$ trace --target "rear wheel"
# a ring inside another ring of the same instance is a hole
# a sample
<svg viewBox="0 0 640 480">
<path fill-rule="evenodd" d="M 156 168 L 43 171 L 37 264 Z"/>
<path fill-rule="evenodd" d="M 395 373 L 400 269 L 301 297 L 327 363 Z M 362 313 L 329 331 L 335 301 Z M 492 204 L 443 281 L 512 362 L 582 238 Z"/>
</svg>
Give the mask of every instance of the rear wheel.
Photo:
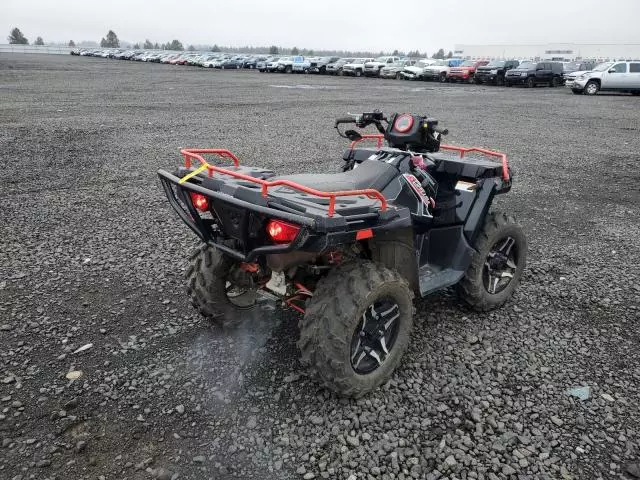
<svg viewBox="0 0 640 480">
<path fill-rule="evenodd" d="M 496 78 L 495 82 L 497 86 L 501 86 L 505 84 L 505 81 L 504 76 L 500 75 L 499 74 Z"/>
<path fill-rule="evenodd" d="M 401 80 L 402 78 L 402 76 L 400 72 L 397 72 L 395 77 L 397 81 L 398 80 Z"/>
<path fill-rule="evenodd" d="M 558 87 L 560 85 L 560 81 L 558 77 L 553 77 L 551 84 L 552 87 Z"/>
<path fill-rule="evenodd" d="M 291 65 L 287 65 L 285 68 L 285 73 L 292 73 L 292 67 Z"/>
<path fill-rule="evenodd" d="M 439 76 L 439 80 L 441 83 L 445 83 L 447 80 L 447 73 L 445 72 L 441 72 Z"/>
<path fill-rule="evenodd" d="M 360 260 L 337 267 L 319 282 L 312 299 L 308 301 L 305 315 L 300 324 L 300 338 L 298 343 L 303 361 L 326 387 L 343 396 L 358 397 L 371 391 L 389 379 L 397 366 L 408 344 L 413 322 L 413 294 L 406 280 L 396 272 L 374 262 Z"/>
<path fill-rule="evenodd" d="M 512 294 L 519 283 L 526 263 L 527 244 L 523 231 L 514 218 L 503 213 L 493 212 L 487 216 L 482 230 L 479 234 L 474 246 L 476 251 L 471 263 L 464 276 L 457 286 L 457 290 L 460 297 L 473 308 L 480 311 L 487 311 L 503 305 Z"/>
<path fill-rule="evenodd" d="M 228 328 L 238 327 L 245 320 L 251 317 L 247 311 L 256 307 L 258 299 L 257 289 L 253 288 L 250 278 L 246 273 L 242 271 L 227 257 L 214 247 L 202 244 L 191 255 L 186 273 L 187 291 L 193 305 L 202 315 L 221 327 Z"/>
</svg>

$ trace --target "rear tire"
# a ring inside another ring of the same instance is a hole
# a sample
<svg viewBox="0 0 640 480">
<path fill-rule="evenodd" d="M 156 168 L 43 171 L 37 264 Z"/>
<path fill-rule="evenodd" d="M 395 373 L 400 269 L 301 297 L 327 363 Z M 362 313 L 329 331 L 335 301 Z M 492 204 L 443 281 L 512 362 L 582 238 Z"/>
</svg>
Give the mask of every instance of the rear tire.
<svg viewBox="0 0 640 480">
<path fill-rule="evenodd" d="M 552 87 L 558 87 L 560 85 L 560 81 L 558 77 L 553 77 L 551 84 Z"/>
<path fill-rule="evenodd" d="M 305 315 L 300 322 L 300 338 L 298 342 L 302 362 L 308 366 L 323 385 L 342 396 L 359 397 L 373 390 L 388 380 L 399 363 L 408 344 L 413 322 L 414 307 L 412 301 L 413 294 L 407 282 L 400 274 L 372 261 L 357 260 L 337 267 L 319 282 L 312 298 L 307 302 Z"/>
<path fill-rule="evenodd" d="M 439 81 L 442 83 L 446 83 L 447 81 L 447 76 L 446 72 L 441 72 L 439 76 Z"/>
<path fill-rule="evenodd" d="M 222 328 L 237 328 L 246 320 L 253 317 L 246 312 L 256 307 L 256 295 L 253 291 L 253 300 L 250 296 L 248 301 L 238 304 L 238 296 L 234 297 L 229 293 L 232 287 L 227 280 L 233 265 L 232 261 L 215 248 L 203 243 L 191 255 L 185 276 L 187 281 L 187 292 L 193 305 L 203 316 Z M 235 298 L 234 303 L 230 298 Z"/>
<path fill-rule="evenodd" d="M 479 234 L 474 246 L 475 250 L 472 261 L 463 278 L 456 286 L 459 297 L 475 310 L 482 311 L 487 311 L 501 306 L 510 298 L 519 283 L 526 264 L 527 245 L 525 236 L 520 226 L 513 217 L 499 212 L 492 212 L 487 216 L 482 230 Z"/>
</svg>

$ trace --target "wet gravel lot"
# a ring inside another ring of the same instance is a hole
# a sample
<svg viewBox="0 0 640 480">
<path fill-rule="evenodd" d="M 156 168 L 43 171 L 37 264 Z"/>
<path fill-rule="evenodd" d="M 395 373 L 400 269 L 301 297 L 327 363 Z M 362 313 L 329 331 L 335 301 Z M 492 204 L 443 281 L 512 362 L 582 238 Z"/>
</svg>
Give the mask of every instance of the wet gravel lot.
<svg viewBox="0 0 640 480">
<path fill-rule="evenodd" d="M 630 478 L 640 457 L 640 281 L 640 173 L 640 98 L 619 95 L 575 96 L 563 88 L 524 89 L 224 71 L 88 58 L 0 54 L 0 478 L 5 479 L 245 479 Z M 384 388 L 360 400 L 338 399 L 307 378 L 297 359 L 295 315 L 278 307 L 265 312 L 248 332 L 223 333 L 202 320 L 188 304 L 181 275 L 196 239 L 171 211 L 154 172 L 177 165 L 181 146 L 230 148 L 245 163 L 287 172 L 339 170 L 344 142 L 333 131 L 333 118 L 376 108 L 437 116 L 451 131 L 447 143 L 488 147 L 508 152 L 515 174 L 514 189 L 494 206 L 517 215 L 530 241 L 528 267 L 516 296 L 498 311 L 481 315 L 463 308 L 449 292 L 419 300 L 414 336 L 400 369 Z M 566 391 L 589 386 L 588 399 L 580 400 Z M 82 377 L 68 381 L 67 372 L 81 370 Z"/>
</svg>

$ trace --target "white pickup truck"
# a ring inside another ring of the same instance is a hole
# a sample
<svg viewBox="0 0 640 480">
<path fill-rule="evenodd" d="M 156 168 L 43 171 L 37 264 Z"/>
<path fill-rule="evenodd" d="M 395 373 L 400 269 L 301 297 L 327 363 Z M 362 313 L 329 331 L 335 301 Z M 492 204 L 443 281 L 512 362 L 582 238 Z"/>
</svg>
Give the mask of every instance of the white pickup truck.
<svg viewBox="0 0 640 480">
<path fill-rule="evenodd" d="M 615 91 L 629 93 L 636 95 L 640 95 L 640 61 L 621 61 L 600 64 L 591 71 L 578 75 L 570 86 L 573 93 L 578 94 L 594 95 L 601 91 Z"/>
<path fill-rule="evenodd" d="M 400 61 L 400 57 L 394 56 L 383 56 L 375 59 L 371 61 L 365 63 L 363 72 L 365 76 L 379 76 L 381 69 L 386 66 Z"/>
<path fill-rule="evenodd" d="M 356 58 L 350 63 L 343 65 L 342 71 L 344 75 L 352 75 L 358 77 L 363 75 L 366 63 L 373 60 L 372 58 Z"/>
</svg>

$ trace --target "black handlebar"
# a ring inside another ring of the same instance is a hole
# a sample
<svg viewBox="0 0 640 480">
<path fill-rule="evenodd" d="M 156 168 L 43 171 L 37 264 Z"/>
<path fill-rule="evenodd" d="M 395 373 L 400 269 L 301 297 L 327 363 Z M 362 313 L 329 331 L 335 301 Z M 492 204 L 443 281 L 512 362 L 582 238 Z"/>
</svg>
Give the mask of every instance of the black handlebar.
<svg viewBox="0 0 640 480">
<path fill-rule="evenodd" d="M 447 128 L 444 128 L 436 126 L 432 129 L 436 132 L 441 134 L 442 135 L 448 135 L 449 132 Z"/>
<path fill-rule="evenodd" d="M 342 117 L 337 119 L 336 118 L 335 124 L 336 126 L 340 124 L 349 123 L 356 123 L 356 119 L 353 117 Z"/>
</svg>

